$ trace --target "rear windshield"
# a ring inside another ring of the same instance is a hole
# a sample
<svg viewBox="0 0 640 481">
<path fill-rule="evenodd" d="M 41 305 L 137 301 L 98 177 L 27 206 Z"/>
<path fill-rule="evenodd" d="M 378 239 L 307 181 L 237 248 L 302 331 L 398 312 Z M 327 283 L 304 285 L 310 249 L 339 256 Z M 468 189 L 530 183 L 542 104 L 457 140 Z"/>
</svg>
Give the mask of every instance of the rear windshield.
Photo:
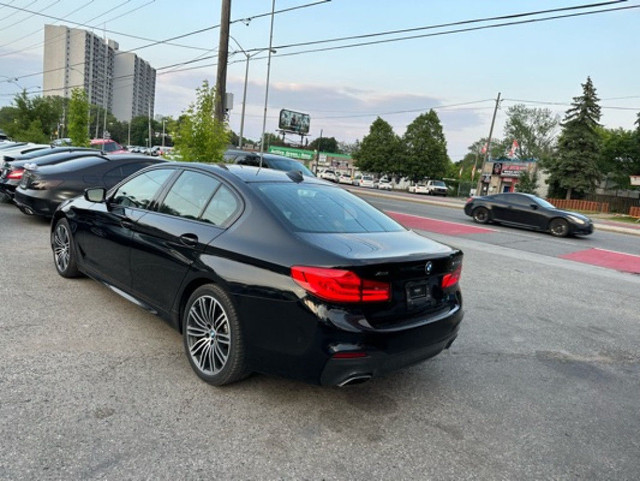
<svg viewBox="0 0 640 481">
<path fill-rule="evenodd" d="M 317 233 L 354 233 L 377 232 L 392 232 L 405 231 L 403 227 L 378 210 L 356 196 L 342 189 L 327 186 L 311 184 L 276 183 L 270 184 L 265 183 L 256 185 L 263 199 L 273 212 L 284 221 L 295 231 Z"/>
<path fill-rule="evenodd" d="M 293 160 L 285 158 L 277 158 L 269 157 L 268 162 L 271 168 L 278 170 L 286 171 L 295 170 L 301 171 L 305 176 L 315 177 L 315 175 L 304 165 L 300 162 Z"/>
</svg>

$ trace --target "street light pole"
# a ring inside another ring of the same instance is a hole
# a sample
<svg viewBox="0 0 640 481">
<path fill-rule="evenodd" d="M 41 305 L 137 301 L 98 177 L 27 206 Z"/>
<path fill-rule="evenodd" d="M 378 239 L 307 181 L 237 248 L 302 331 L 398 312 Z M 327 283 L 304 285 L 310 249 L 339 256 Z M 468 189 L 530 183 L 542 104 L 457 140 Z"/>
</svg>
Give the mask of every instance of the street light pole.
<svg viewBox="0 0 640 481">
<path fill-rule="evenodd" d="M 240 135 L 239 142 L 239 148 L 242 149 L 243 143 L 244 124 L 245 116 L 246 101 L 248 81 L 249 67 L 251 56 L 245 52 L 246 58 L 246 64 L 244 84 L 243 97 L 241 115 Z"/>
<path fill-rule="evenodd" d="M 269 83 L 270 77 L 271 58 L 272 54 L 273 40 L 273 32 L 275 9 L 275 0 L 272 0 L 272 6 L 270 26 L 270 33 L 269 48 L 267 70 L 266 82 L 265 95 L 265 101 L 263 119 L 262 133 L 261 137 L 260 160 L 260 167 L 262 167 L 262 163 L 264 151 L 264 147 L 266 126 L 266 122 L 268 106 Z"/>
</svg>

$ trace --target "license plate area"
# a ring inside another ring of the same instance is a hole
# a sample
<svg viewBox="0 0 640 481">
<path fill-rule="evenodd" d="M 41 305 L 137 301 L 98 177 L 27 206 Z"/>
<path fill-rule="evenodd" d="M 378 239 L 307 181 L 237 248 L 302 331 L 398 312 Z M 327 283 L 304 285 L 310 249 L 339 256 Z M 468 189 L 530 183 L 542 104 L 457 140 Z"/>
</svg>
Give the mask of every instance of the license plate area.
<svg viewBox="0 0 640 481">
<path fill-rule="evenodd" d="M 413 307 L 425 305 L 430 303 L 431 299 L 430 287 L 426 281 L 415 281 L 406 283 L 406 295 L 407 303 L 408 307 Z"/>
</svg>

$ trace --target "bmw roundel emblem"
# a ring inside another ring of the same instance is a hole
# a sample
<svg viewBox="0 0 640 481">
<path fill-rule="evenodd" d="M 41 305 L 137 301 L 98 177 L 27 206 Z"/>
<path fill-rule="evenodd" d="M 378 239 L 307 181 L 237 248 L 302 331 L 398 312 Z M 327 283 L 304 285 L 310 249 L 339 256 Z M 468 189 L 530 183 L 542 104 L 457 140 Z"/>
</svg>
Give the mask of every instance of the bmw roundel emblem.
<svg viewBox="0 0 640 481">
<path fill-rule="evenodd" d="M 425 266 L 425 271 L 427 275 L 430 275 L 433 269 L 433 265 L 431 261 L 428 261 Z"/>
</svg>

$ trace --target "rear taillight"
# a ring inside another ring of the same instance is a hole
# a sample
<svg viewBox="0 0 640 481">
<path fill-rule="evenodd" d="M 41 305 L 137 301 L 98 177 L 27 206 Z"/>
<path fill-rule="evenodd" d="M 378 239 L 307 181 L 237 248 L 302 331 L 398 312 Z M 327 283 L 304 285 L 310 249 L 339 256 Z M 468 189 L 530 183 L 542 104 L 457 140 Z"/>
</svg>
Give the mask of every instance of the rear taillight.
<svg viewBox="0 0 640 481">
<path fill-rule="evenodd" d="M 455 286 L 459 282 L 461 275 L 462 264 L 460 262 L 453 272 L 444 275 L 442 281 L 442 288 L 444 289 L 449 288 Z"/>
<path fill-rule="evenodd" d="M 388 301 L 390 297 L 390 283 L 362 279 L 356 274 L 347 270 L 300 266 L 295 266 L 290 269 L 293 280 L 310 293 L 325 300 L 337 302 L 373 302 Z"/>
<path fill-rule="evenodd" d="M 17 170 L 10 171 L 7 176 L 8 179 L 18 180 L 22 178 L 24 173 L 24 169 L 15 169 Z"/>
</svg>

